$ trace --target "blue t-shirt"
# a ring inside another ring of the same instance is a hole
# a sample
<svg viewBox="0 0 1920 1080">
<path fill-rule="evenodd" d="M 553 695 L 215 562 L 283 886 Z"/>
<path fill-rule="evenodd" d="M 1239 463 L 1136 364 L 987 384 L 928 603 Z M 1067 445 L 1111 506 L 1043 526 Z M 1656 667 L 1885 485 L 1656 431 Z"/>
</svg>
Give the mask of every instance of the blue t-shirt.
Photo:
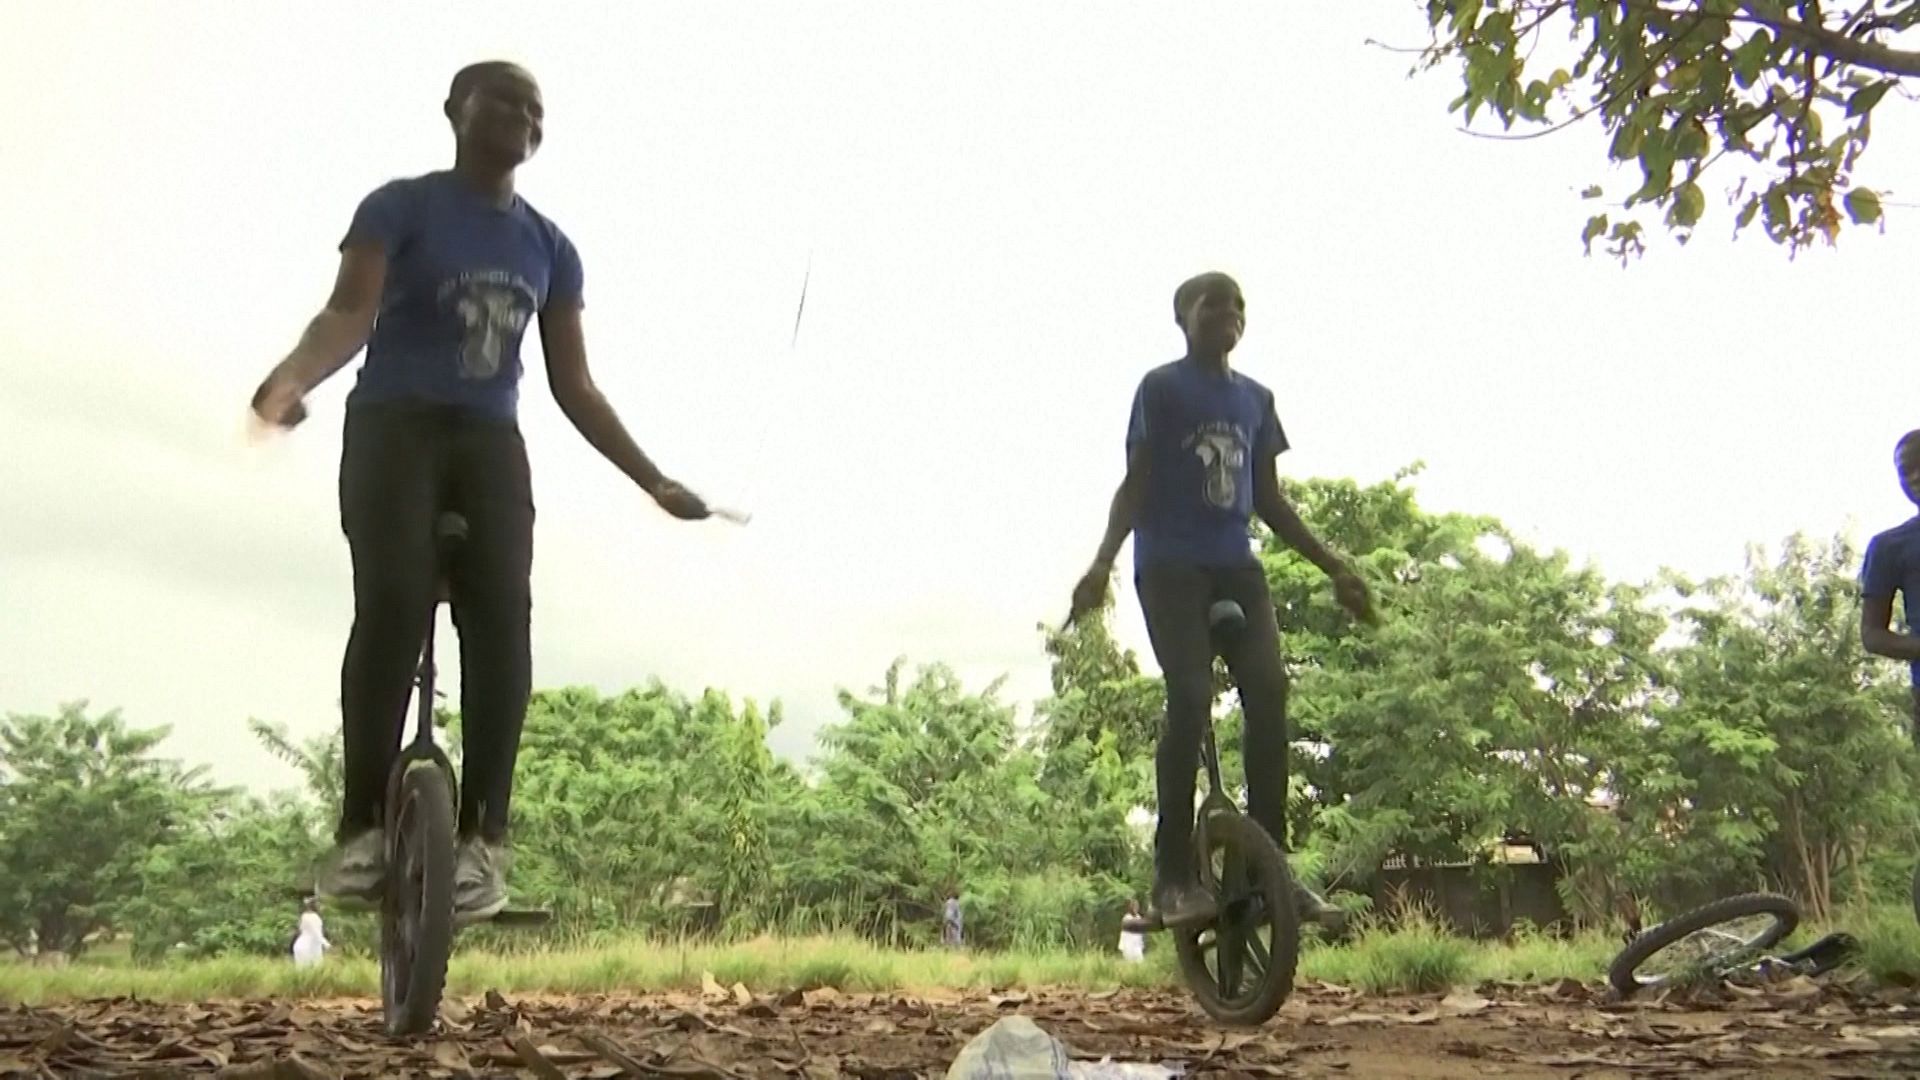
<svg viewBox="0 0 1920 1080">
<path fill-rule="evenodd" d="M 1920 516 L 1904 523 L 1874 536 L 1867 546 L 1860 577 L 1861 594 L 1864 598 L 1893 599 L 1897 593 L 1901 597 L 1908 626 L 1920 626 Z M 1909 666 L 1914 686 L 1920 687 L 1920 662 Z"/>
<path fill-rule="evenodd" d="M 1253 473 L 1255 456 L 1273 458 L 1289 447 L 1278 419 L 1272 391 L 1238 371 L 1215 373 L 1188 359 L 1162 365 L 1147 373 L 1136 391 L 1127 438 L 1128 453 L 1144 440 L 1150 453 L 1148 488 L 1134 532 L 1135 569 L 1163 561 L 1213 568 L 1242 566 L 1256 562 L 1248 526 L 1253 513 Z"/>
<path fill-rule="evenodd" d="M 505 419 L 516 416 L 523 335 L 532 317 L 552 304 L 580 304 L 584 277 L 578 253 L 563 232 L 517 194 L 502 208 L 447 170 L 386 183 L 360 203 L 340 247 L 373 239 L 382 245 L 389 260 L 378 317 L 349 403 L 405 400 L 450 405 Z"/>
</svg>

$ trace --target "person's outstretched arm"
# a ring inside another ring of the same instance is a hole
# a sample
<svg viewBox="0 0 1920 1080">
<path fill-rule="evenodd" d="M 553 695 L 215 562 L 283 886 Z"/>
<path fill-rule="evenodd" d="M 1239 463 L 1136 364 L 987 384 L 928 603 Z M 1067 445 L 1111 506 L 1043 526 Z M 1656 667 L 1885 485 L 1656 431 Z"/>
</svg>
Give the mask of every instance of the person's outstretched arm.
<svg viewBox="0 0 1920 1080">
<path fill-rule="evenodd" d="M 1122 545 L 1135 526 L 1145 498 L 1149 468 L 1149 455 L 1146 445 L 1140 444 L 1129 453 L 1126 472 L 1110 500 L 1107 524 L 1092 564 L 1103 572 L 1110 572 Z"/>
<path fill-rule="evenodd" d="M 1284 493 L 1278 478 L 1276 462 L 1273 457 L 1259 456 L 1254 465 L 1254 510 L 1281 541 L 1294 548 L 1330 578 L 1349 572 L 1345 563 L 1324 546 L 1300 517 Z"/>
<path fill-rule="evenodd" d="M 1094 559 L 1074 589 L 1066 626 L 1070 627 L 1081 618 L 1106 602 L 1111 574 L 1120 548 L 1136 524 L 1145 498 L 1150 457 L 1147 445 L 1143 441 L 1134 444 L 1129 453 L 1126 473 L 1110 501 L 1106 528 Z"/>
<path fill-rule="evenodd" d="M 1338 601 L 1355 618 L 1368 623 L 1374 618 L 1369 590 L 1345 562 L 1325 547 L 1307 526 L 1284 494 L 1277 472 L 1277 457 L 1289 447 L 1270 396 L 1266 402 L 1260 429 L 1254 436 L 1252 472 L 1254 481 L 1253 502 L 1254 512 L 1280 540 L 1297 550 L 1332 580 Z"/>
<path fill-rule="evenodd" d="M 710 515 L 704 501 L 667 477 L 639 446 L 594 381 L 588 364 L 580 304 L 566 301 L 548 304 L 539 321 L 551 392 L 562 411 L 587 442 L 674 517 L 697 521 Z"/>
<path fill-rule="evenodd" d="M 371 238 L 343 246 L 333 288 L 322 310 L 309 322 L 295 348 L 275 366 L 255 392 L 251 406 L 263 421 L 282 426 L 294 426 L 306 417 L 301 399 L 347 364 L 365 346 L 372 333 L 389 263 L 384 242 Z"/>
</svg>

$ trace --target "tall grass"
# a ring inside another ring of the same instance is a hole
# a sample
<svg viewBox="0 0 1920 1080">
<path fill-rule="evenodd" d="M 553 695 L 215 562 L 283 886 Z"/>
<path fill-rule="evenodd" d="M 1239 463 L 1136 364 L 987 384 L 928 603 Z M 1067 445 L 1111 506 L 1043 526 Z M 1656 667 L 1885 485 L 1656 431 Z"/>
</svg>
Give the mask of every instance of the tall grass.
<svg viewBox="0 0 1920 1080">
<path fill-rule="evenodd" d="M 1035 950 L 992 952 L 886 949 L 844 934 L 755 938 L 729 943 L 603 937 L 503 952 L 465 942 L 449 966 L 449 994 L 471 998 L 493 988 L 504 993 L 628 993 L 699 990 L 707 974 L 726 987 L 738 982 L 756 993 L 828 987 L 847 992 L 1062 988 L 1089 990 L 1182 986 L 1170 940 L 1154 937 L 1145 963 L 1128 964 L 1112 953 Z M 1310 940 L 1303 946 L 1298 975 L 1376 994 L 1433 992 L 1490 981 L 1537 983 L 1567 979 L 1596 982 L 1622 942 L 1602 932 L 1566 938 L 1524 933 L 1503 944 L 1455 937 L 1421 914 L 1408 914 L 1391 927 L 1369 918 L 1348 943 L 1333 945 Z M 378 962 L 366 957 L 332 957 L 318 969 L 298 970 L 281 958 L 229 957 L 141 966 L 111 955 L 54 969 L 0 961 L 0 1004 L 31 1004 L 122 996 L 168 1001 L 364 998 L 378 995 Z M 1830 927 L 1804 927 L 1778 951 L 1794 948 L 1834 929 L 1845 929 L 1862 943 L 1854 966 L 1875 980 L 1910 985 L 1920 983 L 1920 925 L 1904 905 L 1846 912 Z"/>
</svg>

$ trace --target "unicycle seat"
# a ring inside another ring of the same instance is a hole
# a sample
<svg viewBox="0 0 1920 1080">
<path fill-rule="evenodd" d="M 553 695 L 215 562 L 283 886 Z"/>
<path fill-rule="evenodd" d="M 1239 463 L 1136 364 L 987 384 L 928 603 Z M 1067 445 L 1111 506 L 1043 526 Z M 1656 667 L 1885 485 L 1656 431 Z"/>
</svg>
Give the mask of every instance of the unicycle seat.
<svg viewBox="0 0 1920 1080">
<path fill-rule="evenodd" d="M 1208 612 L 1209 629 L 1217 635 L 1234 632 L 1244 627 L 1246 623 L 1245 611 L 1239 603 L 1229 599 L 1223 599 L 1213 603 Z"/>
<path fill-rule="evenodd" d="M 436 540 L 443 550 L 454 547 L 466 539 L 468 532 L 468 522 L 464 516 L 456 512 L 447 511 L 439 514 L 436 519 L 434 531 Z"/>
</svg>

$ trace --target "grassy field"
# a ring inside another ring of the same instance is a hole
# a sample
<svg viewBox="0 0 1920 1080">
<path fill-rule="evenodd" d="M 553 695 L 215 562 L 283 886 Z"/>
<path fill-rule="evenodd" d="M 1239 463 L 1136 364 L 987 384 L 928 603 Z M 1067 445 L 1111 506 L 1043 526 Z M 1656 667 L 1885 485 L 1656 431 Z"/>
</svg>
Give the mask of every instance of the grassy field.
<svg viewBox="0 0 1920 1080">
<path fill-rule="evenodd" d="M 496 989 L 506 993 L 600 993 L 698 989 L 706 973 L 725 986 L 738 982 L 757 992 L 823 987 L 855 992 L 987 988 L 1179 986 L 1171 944 L 1155 937 L 1145 963 L 1127 964 L 1114 954 L 1015 951 L 994 953 L 886 950 L 848 937 L 808 937 L 719 943 L 628 940 L 597 946 L 522 951 L 509 955 L 462 948 L 451 963 L 448 993 L 463 996 Z M 1565 939 L 1531 935 L 1509 943 L 1482 943 L 1451 936 L 1427 924 L 1361 931 L 1348 945 L 1307 944 L 1301 955 L 1299 978 L 1331 982 L 1373 993 L 1432 991 L 1490 980 L 1532 983 L 1567 979 L 1598 981 L 1621 942 L 1600 934 Z M 297 999 L 376 996 L 378 965 L 368 958 L 330 958 L 319 970 L 297 971 L 286 958 L 236 957 L 141 966 L 109 956 L 84 957 L 63 969 L 0 962 L 0 1003 L 32 1004 L 121 996 L 168 1001 L 256 998 Z M 1920 973 L 1920 927 L 1905 907 L 1857 912 L 1836 924 L 1861 940 L 1858 968 L 1879 979 L 1912 982 Z M 1802 927 L 1787 944 L 1793 948 L 1828 931 Z"/>
</svg>

